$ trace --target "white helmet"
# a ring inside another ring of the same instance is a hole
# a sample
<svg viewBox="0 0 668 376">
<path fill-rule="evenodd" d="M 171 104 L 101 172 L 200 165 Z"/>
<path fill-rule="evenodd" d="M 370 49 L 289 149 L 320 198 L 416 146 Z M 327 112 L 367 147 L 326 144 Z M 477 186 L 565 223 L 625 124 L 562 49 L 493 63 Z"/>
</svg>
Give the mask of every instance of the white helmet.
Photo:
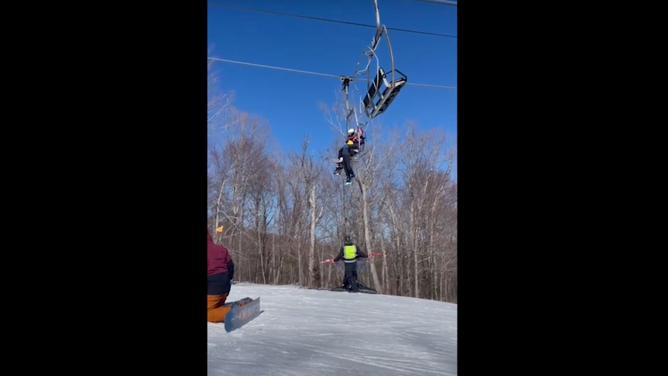
<svg viewBox="0 0 668 376">
<path fill-rule="evenodd" d="M 348 134 L 350 135 L 354 134 L 355 130 L 352 128 L 348 130 Z"/>
</svg>

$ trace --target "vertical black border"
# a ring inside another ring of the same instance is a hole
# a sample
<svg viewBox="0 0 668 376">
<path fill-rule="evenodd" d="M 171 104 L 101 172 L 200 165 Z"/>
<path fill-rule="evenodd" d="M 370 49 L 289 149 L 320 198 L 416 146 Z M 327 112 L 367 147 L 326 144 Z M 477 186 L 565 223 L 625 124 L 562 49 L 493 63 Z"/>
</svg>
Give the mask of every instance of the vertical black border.
<svg viewBox="0 0 668 376">
<path fill-rule="evenodd" d="M 577 78 L 568 76 L 562 64 L 564 55 L 559 48 L 564 43 L 564 26 L 554 22 L 564 16 L 550 4 L 499 2 L 485 3 L 483 8 L 463 1 L 458 11 L 458 192 L 459 214 L 458 374 L 465 375 L 504 373 L 514 374 L 547 374 L 567 365 L 562 356 L 565 344 L 573 348 L 573 338 L 564 338 L 575 329 L 571 316 L 563 313 L 564 297 L 573 295 L 566 265 L 573 258 L 564 256 L 573 246 L 573 239 L 565 236 L 568 219 L 563 217 L 565 208 L 572 205 L 566 185 L 574 181 L 563 177 L 577 171 L 576 157 L 564 151 L 564 136 L 578 133 L 563 126 L 573 122 L 574 108 L 567 105 L 564 97 L 573 95 L 563 87 Z"/>
<path fill-rule="evenodd" d="M 56 370 L 115 373 L 205 375 L 207 371 L 206 351 L 204 226 L 206 222 L 206 83 L 207 3 L 186 2 L 177 4 L 157 3 L 128 4 L 102 3 L 71 7 L 61 4 L 52 13 L 35 15 L 31 21 L 40 29 L 40 42 L 31 45 L 42 59 L 25 59 L 39 79 L 32 96 L 40 106 L 31 110 L 33 127 L 22 127 L 26 134 L 14 138 L 32 159 L 20 158 L 25 164 L 22 186 L 25 206 L 22 211 L 31 228 L 18 255 L 25 257 L 23 272 L 20 287 L 25 289 L 19 315 L 25 320 L 23 336 L 30 330 L 49 343 L 44 350 L 52 360 L 30 364 L 33 371 L 45 366 L 50 373 Z"/>
<path fill-rule="evenodd" d="M 576 369 L 586 373 L 599 372 L 607 368 L 621 369 L 623 360 L 592 361 L 593 352 L 607 353 L 622 340 L 600 341 L 610 336 L 610 327 L 603 329 L 602 318 L 608 316 L 609 303 L 611 269 L 606 266 L 618 245 L 611 243 L 610 230 L 615 219 L 605 198 L 614 188 L 614 175 L 606 171 L 619 162 L 610 159 L 607 124 L 617 123 L 610 98 L 618 93 L 603 77 L 601 67 L 609 67 L 614 58 L 604 53 L 603 29 L 591 20 L 618 20 L 610 17 L 600 17 L 600 8 L 536 2 L 493 2 L 477 8 L 464 1 L 458 14 L 458 93 L 459 223 L 458 370 L 463 375 L 499 373 L 526 374 L 572 374 Z"/>
<path fill-rule="evenodd" d="M 133 343 L 132 349 L 143 366 L 152 373 L 181 373 L 205 375 L 207 371 L 206 348 L 206 326 L 204 302 L 205 289 L 204 268 L 205 264 L 206 186 L 206 97 L 207 7 L 205 3 L 142 4 L 143 27 L 139 25 L 141 39 L 135 39 L 133 45 L 140 60 L 136 66 L 136 91 L 130 88 L 133 114 L 142 114 L 132 119 L 128 130 L 134 139 L 131 158 L 124 160 L 132 173 L 134 193 L 127 215 L 140 242 L 125 249 L 126 257 L 130 262 L 136 258 L 138 263 L 130 272 L 136 284 L 127 284 L 123 290 L 136 298 L 141 311 L 129 310 L 130 317 L 134 317 L 136 325 L 131 331 L 142 339 Z"/>
</svg>

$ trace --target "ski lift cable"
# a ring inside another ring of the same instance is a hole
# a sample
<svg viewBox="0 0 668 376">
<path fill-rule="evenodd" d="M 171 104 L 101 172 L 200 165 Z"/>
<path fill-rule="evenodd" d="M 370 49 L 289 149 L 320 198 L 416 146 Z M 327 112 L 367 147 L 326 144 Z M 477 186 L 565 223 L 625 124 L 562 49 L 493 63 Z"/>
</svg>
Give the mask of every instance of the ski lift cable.
<svg viewBox="0 0 668 376">
<path fill-rule="evenodd" d="M 238 6 L 213 2 L 207 2 L 208 5 L 222 7 L 244 11 L 249 11 L 270 14 L 289 17 L 313 20 L 317 21 L 335 23 L 354 26 L 372 28 L 378 27 L 375 25 L 339 20 L 317 17 L 274 11 L 262 9 Z M 457 39 L 458 36 L 439 33 L 416 30 L 390 27 L 389 30 L 400 32 L 441 37 L 446 38 Z"/>
<path fill-rule="evenodd" d="M 410 0 L 412 1 L 429 3 L 436 4 L 440 5 L 453 6 L 457 7 L 457 3 L 459 3 L 455 1 L 439 0 Z"/>
<path fill-rule="evenodd" d="M 290 72 L 331 78 L 335 78 L 340 80 L 343 76 L 339 75 L 303 70 L 274 66 L 247 62 L 213 57 L 207 57 L 207 59 L 217 61 L 234 64 L 250 66 L 256 67 Z M 409 82 L 405 85 L 426 87 L 450 90 L 457 90 L 457 87 L 453 86 L 449 86 L 415 83 Z M 350 77 L 354 83 L 356 81 L 355 77 Z"/>
</svg>

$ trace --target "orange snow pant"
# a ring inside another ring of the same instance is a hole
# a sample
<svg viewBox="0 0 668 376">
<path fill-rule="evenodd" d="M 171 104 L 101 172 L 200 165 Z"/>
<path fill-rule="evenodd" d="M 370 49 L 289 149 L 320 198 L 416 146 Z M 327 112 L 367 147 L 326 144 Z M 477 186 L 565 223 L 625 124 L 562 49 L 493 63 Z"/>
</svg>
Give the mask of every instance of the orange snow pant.
<svg viewBox="0 0 668 376">
<path fill-rule="evenodd" d="M 207 321 L 217 323 L 224 322 L 225 315 L 231 310 L 231 306 L 224 306 L 227 296 L 227 294 L 222 294 L 220 295 L 207 295 Z"/>
</svg>

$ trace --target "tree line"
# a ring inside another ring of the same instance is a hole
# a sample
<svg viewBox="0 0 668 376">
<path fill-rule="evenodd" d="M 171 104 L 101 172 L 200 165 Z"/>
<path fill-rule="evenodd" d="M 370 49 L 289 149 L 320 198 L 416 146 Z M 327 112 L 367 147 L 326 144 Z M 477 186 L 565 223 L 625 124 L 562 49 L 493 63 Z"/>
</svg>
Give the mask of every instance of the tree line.
<svg viewBox="0 0 668 376">
<path fill-rule="evenodd" d="M 356 243 L 367 252 L 382 254 L 370 259 L 359 279 L 381 293 L 457 303 L 457 187 L 452 170 L 456 161 L 456 143 L 440 128 L 423 131 L 410 122 L 401 127 L 386 130 L 377 122 L 364 129 L 373 141 L 367 144 L 363 155 L 354 165 L 356 178 L 351 186 L 344 186 L 342 177 L 333 175 L 333 160 L 341 142 L 334 142 L 327 151 L 312 150 L 308 137 L 304 137 L 301 150 L 287 152 L 280 149 L 271 134 L 270 125 L 258 116 L 235 109 L 231 104 L 231 95 L 218 95 L 211 84 L 209 96 L 208 193 L 208 214 L 209 228 L 217 243 L 225 245 L 230 250 L 235 261 L 235 280 L 267 284 L 297 284 L 311 289 L 340 285 L 342 276 L 333 265 L 320 262 L 336 255 L 346 235 L 351 235 Z M 335 128 L 345 127 L 340 101 L 335 107 L 322 106 L 327 121 Z M 214 230 L 222 226 L 220 234 Z"/>
</svg>

